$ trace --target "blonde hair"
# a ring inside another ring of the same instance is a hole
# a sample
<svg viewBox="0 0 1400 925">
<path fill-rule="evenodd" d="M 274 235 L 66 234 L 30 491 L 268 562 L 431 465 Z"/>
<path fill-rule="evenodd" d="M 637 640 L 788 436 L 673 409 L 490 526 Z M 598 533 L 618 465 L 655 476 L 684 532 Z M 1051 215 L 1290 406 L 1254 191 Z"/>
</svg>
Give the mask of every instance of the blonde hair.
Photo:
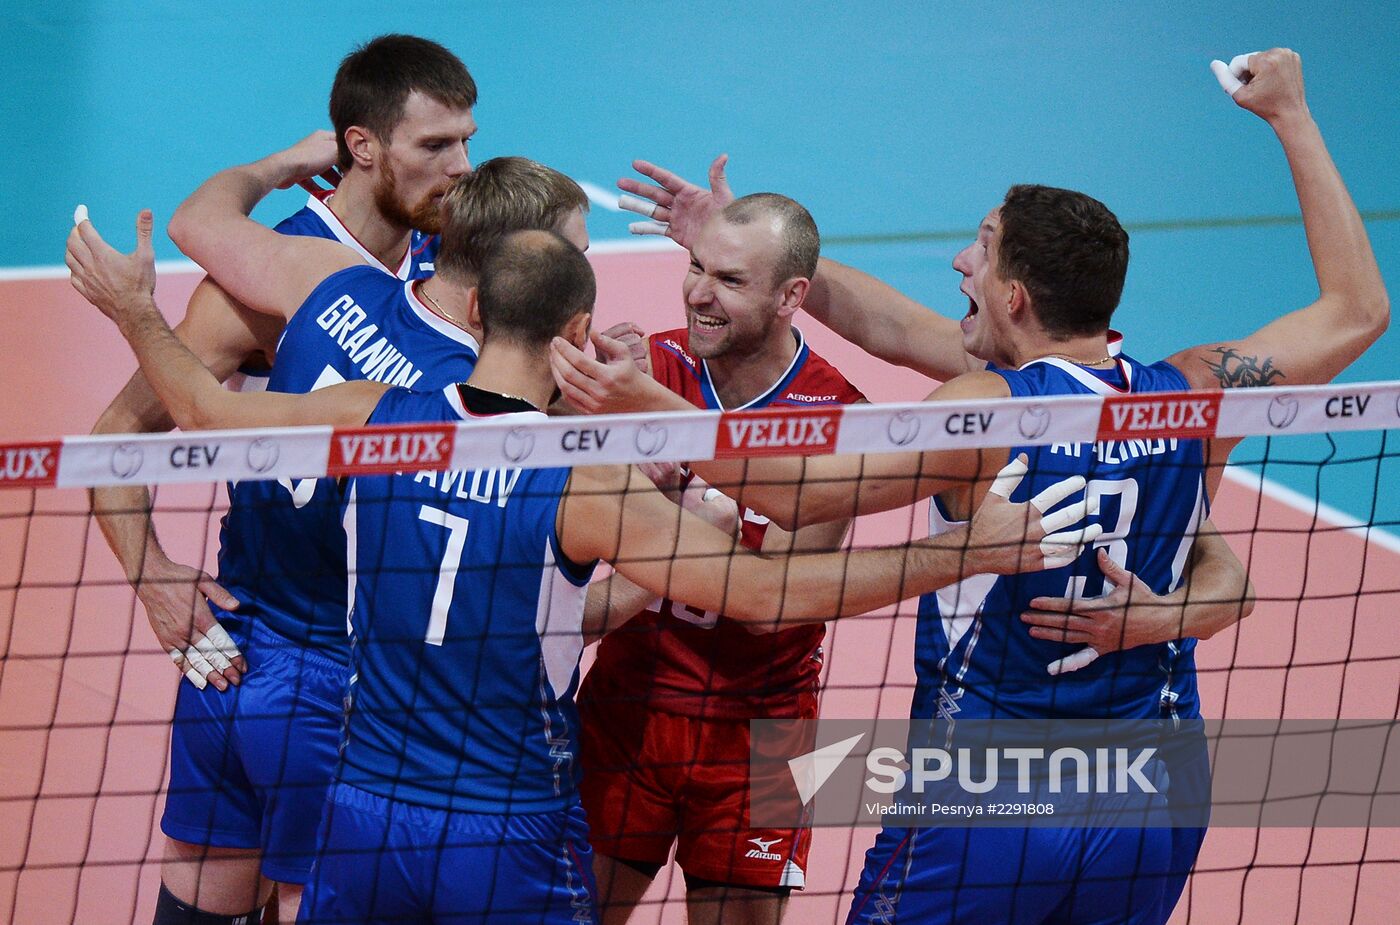
<svg viewBox="0 0 1400 925">
<path fill-rule="evenodd" d="M 437 272 L 465 276 L 479 276 L 482 262 L 495 245 L 509 233 L 524 230 L 554 230 L 574 210 L 588 210 L 588 200 L 580 185 L 562 173 L 523 157 L 497 157 L 482 163 L 471 173 L 460 178 L 445 195 L 441 208 L 441 247 L 435 262 Z"/>
</svg>

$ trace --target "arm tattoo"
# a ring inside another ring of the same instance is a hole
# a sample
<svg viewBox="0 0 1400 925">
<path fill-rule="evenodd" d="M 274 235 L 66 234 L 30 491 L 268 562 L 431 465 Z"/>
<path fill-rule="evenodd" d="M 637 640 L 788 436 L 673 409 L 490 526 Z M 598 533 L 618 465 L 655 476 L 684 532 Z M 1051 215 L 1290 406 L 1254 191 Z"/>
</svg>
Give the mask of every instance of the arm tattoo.
<svg viewBox="0 0 1400 925">
<path fill-rule="evenodd" d="M 1202 358 L 1202 362 L 1207 365 L 1224 388 L 1238 388 L 1257 387 L 1271 385 L 1276 378 L 1286 377 L 1285 373 L 1274 366 L 1272 357 L 1264 357 L 1261 363 L 1259 356 L 1242 356 L 1233 347 L 1217 347 L 1210 351 L 1221 356 L 1218 362 Z"/>
</svg>

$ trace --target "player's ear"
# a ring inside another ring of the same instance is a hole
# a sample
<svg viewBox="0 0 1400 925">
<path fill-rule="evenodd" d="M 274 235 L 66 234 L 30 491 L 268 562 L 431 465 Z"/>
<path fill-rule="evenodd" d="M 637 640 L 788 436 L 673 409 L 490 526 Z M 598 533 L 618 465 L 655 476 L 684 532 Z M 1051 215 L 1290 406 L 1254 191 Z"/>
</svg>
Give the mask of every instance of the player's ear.
<svg viewBox="0 0 1400 925">
<path fill-rule="evenodd" d="M 561 334 L 564 339 L 580 350 L 584 350 L 588 344 L 591 327 L 592 312 L 582 312 L 575 315 L 567 321 Z"/>
<path fill-rule="evenodd" d="M 473 286 L 466 291 L 467 322 L 474 330 L 485 330 L 481 320 L 479 293 L 479 287 Z"/>
<path fill-rule="evenodd" d="M 1031 297 L 1024 284 L 1017 280 L 1011 280 L 1008 287 L 1008 303 L 1007 308 L 1008 316 L 1014 318 L 1029 310 L 1031 303 Z"/>
<path fill-rule="evenodd" d="M 365 129 L 358 126 L 351 126 L 345 130 L 345 142 L 351 156 L 354 166 L 367 170 L 373 167 L 378 153 L 378 143 L 374 135 Z"/>
<path fill-rule="evenodd" d="M 811 282 L 808 278 L 796 277 L 788 280 L 781 284 L 780 290 L 781 298 L 777 314 L 782 318 L 790 318 L 801 308 L 810 289 Z"/>
</svg>

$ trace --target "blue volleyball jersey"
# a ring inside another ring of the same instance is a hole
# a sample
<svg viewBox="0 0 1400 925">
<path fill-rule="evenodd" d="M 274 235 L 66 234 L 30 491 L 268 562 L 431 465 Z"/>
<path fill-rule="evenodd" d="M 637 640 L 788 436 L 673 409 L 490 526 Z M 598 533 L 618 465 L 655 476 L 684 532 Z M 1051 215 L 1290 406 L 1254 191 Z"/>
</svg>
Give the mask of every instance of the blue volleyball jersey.
<svg viewBox="0 0 1400 925">
<path fill-rule="evenodd" d="M 221 529 L 220 581 L 242 604 L 236 613 L 220 619 L 260 621 L 287 638 L 319 648 L 342 662 L 348 661 L 345 537 L 340 520 L 341 495 L 333 479 L 283 479 L 230 484 L 230 509 Z M 315 289 L 285 327 L 267 387 L 271 391 L 300 394 L 349 380 L 375 380 L 406 388 L 437 389 L 466 379 L 474 367 L 479 347 L 473 336 L 432 311 L 418 298 L 412 281 L 405 282 L 371 266 L 359 265 L 332 274 Z"/>
<path fill-rule="evenodd" d="M 1081 670 L 1051 677 L 1046 666 L 1083 646 L 1035 639 L 1020 617 L 1033 597 L 1097 597 L 1108 592 L 1096 559 L 1097 549 L 1105 546 L 1113 559 L 1162 595 L 1178 587 L 1197 531 L 1208 512 L 1203 480 L 1204 446 L 1199 439 L 1147 439 L 1014 447 L 1010 454 L 1026 453 L 1030 471 L 1011 498 L 1023 502 L 1062 478 L 1084 475 L 1092 522 L 1102 523 L 1104 532 L 1095 545 L 1067 567 L 1011 576 L 977 575 L 921 598 L 916 648 L 916 686 L 912 716 L 940 720 L 1003 718 L 1143 718 L 1200 716 L 1193 653 L 1194 639 L 1106 654 Z M 1018 370 L 994 370 L 1006 380 L 1014 396 L 1141 393 L 1188 389 L 1184 376 L 1167 362 L 1146 366 L 1120 354 L 1116 368 L 1101 373 L 1055 358 L 1038 359 Z M 952 525 L 937 498 L 930 509 L 931 532 L 942 532 Z"/>
<path fill-rule="evenodd" d="M 434 275 L 436 257 L 440 243 L 440 237 L 415 230 L 411 232 L 410 241 L 402 258 L 395 267 L 388 266 L 364 247 L 328 206 L 326 202 L 335 191 L 329 190 L 319 194 L 311 194 L 304 207 L 275 226 L 276 231 L 285 234 L 334 240 L 354 250 L 372 266 L 401 279 L 418 279 Z"/>
<path fill-rule="evenodd" d="M 593 567 L 571 564 L 557 545 L 556 514 L 571 472 L 568 468 L 427 471 L 352 478 L 347 494 L 345 518 L 353 592 L 351 677 L 346 732 L 338 780 L 385 797 L 442 809 L 484 813 L 534 813 L 561 810 L 575 801 L 577 716 L 573 700 L 579 677 L 584 599 Z M 389 390 L 370 418 L 371 424 L 461 420 L 471 417 L 456 386 L 432 393 Z M 543 421 L 539 411 L 503 416 Z"/>
</svg>

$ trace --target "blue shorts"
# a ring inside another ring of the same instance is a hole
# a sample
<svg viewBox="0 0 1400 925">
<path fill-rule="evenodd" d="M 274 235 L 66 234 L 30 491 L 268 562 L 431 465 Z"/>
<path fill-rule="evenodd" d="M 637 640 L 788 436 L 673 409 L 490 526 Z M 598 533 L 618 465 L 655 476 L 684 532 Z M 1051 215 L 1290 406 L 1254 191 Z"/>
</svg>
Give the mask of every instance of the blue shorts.
<svg viewBox="0 0 1400 925">
<path fill-rule="evenodd" d="M 1166 923 L 1185 878 L 1174 871 L 1188 852 L 1193 863 L 1204 829 L 1135 828 L 1125 826 L 1070 828 L 885 828 L 868 854 L 847 922 L 852 923 L 1069 923 L 1089 925 Z"/>
<path fill-rule="evenodd" d="M 221 693 L 211 685 L 201 692 L 188 683 L 180 683 L 172 732 L 170 786 L 161 827 L 166 836 L 192 844 L 261 850 L 263 875 L 278 882 L 304 884 L 309 878 L 325 794 L 334 775 L 341 732 L 343 697 L 348 668 L 317 650 L 305 648 L 256 623 L 250 631 L 232 632 L 251 668 L 239 685 Z"/>
<path fill-rule="evenodd" d="M 316 868 L 303 898 L 298 922 L 325 925 L 332 923 L 513 923 L 583 925 L 596 921 L 592 858 L 584 812 L 578 805 L 554 812 L 504 815 L 442 810 L 378 796 L 342 783 L 334 785 L 327 804 Z"/>
</svg>

